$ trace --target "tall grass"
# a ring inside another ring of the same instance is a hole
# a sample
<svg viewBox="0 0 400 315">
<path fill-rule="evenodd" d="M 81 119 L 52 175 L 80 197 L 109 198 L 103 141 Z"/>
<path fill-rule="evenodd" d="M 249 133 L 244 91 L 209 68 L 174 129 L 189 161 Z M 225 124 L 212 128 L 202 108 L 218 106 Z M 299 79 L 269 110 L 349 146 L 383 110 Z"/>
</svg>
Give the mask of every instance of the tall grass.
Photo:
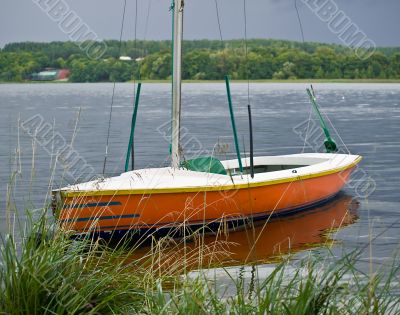
<svg viewBox="0 0 400 315">
<path fill-rule="evenodd" d="M 160 248 L 159 252 L 155 249 L 151 255 L 133 259 L 136 248 L 123 245 L 117 248 L 109 248 L 94 240 L 73 241 L 67 234 L 57 232 L 50 236 L 50 226 L 44 214 L 36 223 L 29 225 L 20 241 L 11 235 L 4 236 L 1 241 L 0 287 L 0 314 L 7 314 L 212 314 L 399 314 L 400 299 L 396 292 L 399 266 L 394 266 L 385 276 L 377 274 L 368 275 L 356 269 L 357 254 L 347 255 L 329 264 L 314 255 L 300 261 L 297 267 L 293 267 L 287 260 L 280 263 L 264 279 L 258 274 L 258 266 L 248 266 L 237 269 L 223 269 L 224 280 L 209 276 L 202 270 L 184 275 L 185 264 L 194 264 L 174 256 L 174 260 L 160 261 L 156 256 L 166 249 L 172 254 L 175 245 L 171 241 L 169 246 L 156 242 L 153 248 Z M 251 277 L 244 277 L 244 270 L 250 269 Z M 211 248 L 206 248 L 208 254 Z"/>
<path fill-rule="evenodd" d="M 357 256 L 346 256 L 346 257 L 332 265 L 322 267 L 319 260 L 313 258 L 303 261 L 298 269 L 290 270 L 285 263 L 279 264 L 268 277 L 260 282 L 254 279 L 255 283 L 251 283 L 246 286 L 242 277 L 231 277 L 231 282 L 234 286 L 234 292 L 227 294 L 221 289 L 221 283 L 200 277 L 193 280 L 186 281 L 184 285 L 168 294 L 163 294 L 162 288 L 159 284 L 156 296 L 146 296 L 147 303 L 145 313 L 158 314 L 305 314 L 399 314 L 400 310 L 399 297 L 392 294 L 391 290 L 398 286 L 393 274 L 385 279 L 375 277 L 370 278 L 356 271 L 354 267 L 354 260 Z"/>
<path fill-rule="evenodd" d="M 134 309 L 138 308 L 143 298 L 143 284 L 140 271 L 134 272 L 128 266 L 123 264 L 123 259 L 117 261 L 117 251 L 102 250 L 101 245 L 97 242 L 89 240 L 74 242 L 66 235 L 60 233 L 50 237 L 46 218 L 44 215 L 38 222 L 29 228 L 18 244 L 15 237 L 8 235 L 2 238 L 1 247 L 0 284 L 0 313 L 5 314 L 98 314 L 119 312 L 127 308 Z"/>
</svg>

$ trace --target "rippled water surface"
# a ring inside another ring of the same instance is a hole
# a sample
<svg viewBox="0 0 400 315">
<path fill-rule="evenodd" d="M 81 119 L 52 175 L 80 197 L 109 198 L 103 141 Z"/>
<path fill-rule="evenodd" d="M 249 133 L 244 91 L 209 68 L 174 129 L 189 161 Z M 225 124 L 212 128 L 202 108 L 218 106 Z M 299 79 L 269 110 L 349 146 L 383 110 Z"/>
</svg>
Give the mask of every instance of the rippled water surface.
<svg viewBox="0 0 400 315">
<path fill-rule="evenodd" d="M 232 233 L 229 240 L 238 244 L 229 260 L 238 265 L 253 256 L 255 261 L 262 262 L 268 257 L 293 249 L 301 249 L 327 241 L 320 235 L 324 230 L 337 227 L 337 220 L 342 219 L 345 226 L 332 236 L 340 243 L 332 247 L 337 253 L 363 248 L 362 258 L 367 264 L 372 261 L 378 266 L 390 262 L 399 249 L 400 229 L 399 185 L 400 181 L 400 84 L 316 84 L 315 89 L 321 106 L 341 137 L 331 130 L 340 148 L 364 156 L 358 173 L 339 199 L 310 215 L 279 222 L 262 231 L 257 249 L 249 247 L 251 240 L 244 231 Z M 6 233 L 8 224 L 13 225 L 13 213 L 6 213 L 6 202 L 16 204 L 19 211 L 43 207 L 50 185 L 58 186 L 76 180 L 80 164 L 70 166 L 56 159 L 57 151 L 65 144 L 72 144 L 73 151 L 86 165 L 85 172 L 102 174 L 113 84 L 1 84 L 0 89 L 0 146 L 1 212 L 0 233 Z M 311 130 L 316 122 L 314 115 L 309 125 L 310 107 L 305 90 L 306 84 L 261 84 L 250 84 L 250 101 L 252 106 L 256 155 L 321 151 L 320 131 L 310 135 L 306 145 L 299 134 L 303 134 L 307 127 Z M 183 84 L 183 142 L 187 157 L 200 151 L 204 154 L 211 153 L 216 143 L 231 142 L 231 130 L 224 84 Z M 169 84 L 143 84 L 136 133 L 136 168 L 168 164 L 169 144 L 162 134 L 169 126 L 171 96 Z M 133 100 L 133 84 L 117 84 L 112 116 L 106 174 L 117 174 L 123 170 L 129 132 Z M 232 94 L 242 150 L 248 150 L 247 89 L 246 84 L 232 84 Z M 55 141 L 34 140 L 34 132 L 45 134 Z M 33 123 L 32 117 L 40 120 L 45 129 L 36 131 Z M 339 215 L 347 211 L 352 200 L 350 216 Z M 323 221 L 328 217 L 333 218 L 329 223 Z"/>
</svg>

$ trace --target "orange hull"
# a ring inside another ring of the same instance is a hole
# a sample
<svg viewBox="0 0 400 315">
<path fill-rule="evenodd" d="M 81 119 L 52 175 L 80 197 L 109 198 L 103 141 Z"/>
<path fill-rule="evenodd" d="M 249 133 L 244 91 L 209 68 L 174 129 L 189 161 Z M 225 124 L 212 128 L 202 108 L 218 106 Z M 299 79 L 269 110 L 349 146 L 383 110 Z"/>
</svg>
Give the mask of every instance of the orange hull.
<svg viewBox="0 0 400 315">
<path fill-rule="evenodd" d="M 354 167 L 345 170 L 330 174 L 307 179 L 294 179 L 288 182 L 263 186 L 215 191 L 181 192 L 142 194 L 88 195 L 64 197 L 62 201 L 63 205 L 58 215 L 61 225 L 64 229 L 76 231 L 80 233 L 89 231 L 93 232 L 122 231 L 154 229 L 187 225 L 204 225 L 214 222 L 229 221 L 246 218 L 263 218 L 287 214 L 319 203 L 336 195 L 346 183 Z"/>
</svg>

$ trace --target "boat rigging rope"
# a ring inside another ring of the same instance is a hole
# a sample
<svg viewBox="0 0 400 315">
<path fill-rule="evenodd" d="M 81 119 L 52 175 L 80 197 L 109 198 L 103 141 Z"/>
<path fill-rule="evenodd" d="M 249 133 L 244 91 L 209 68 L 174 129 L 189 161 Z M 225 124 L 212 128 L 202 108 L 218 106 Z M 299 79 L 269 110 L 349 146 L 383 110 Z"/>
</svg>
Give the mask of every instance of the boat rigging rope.
<svg viewBox="0 0 400 315">
<path fill-rule="evenodd" d="M 303 27 L 301 19 L 298 8 L 297 4 L 297 0 L 294 0 L 294 4 L 297 15 L 298 20 L 301 33 L 302 41 L 304 47 L 305 42 L 304 31 L 303 32 Z"/>
<path fill-rule="evenodd" d="M 311 118 L 312 114 L 312 109 L 311 105 L 309 111 L 309 115 L 308 119 L 306 132 L 304 137 L 304 141 L 301 153 L 304 153 L 306 145 L 308 138 L 309 131 L 310 127 Z"/>
<path fill-rule="evenodd" d="M 108 126 L 107 136 L 105 154 L 104 158 L 103 171 L 102 173 L 104 177 L 106 168 L 106 164 L 108 155 L 108 151 L 110 134 L 112 115 L 113 108 L 114 102 L 116 83 L 116 79 L 114 77 L 112 95 L 110 107 L 110 113 L 109 117 Z M 125 14 L 126 10 L 127 0 L 124 0 L 123 10 L 121 26 L 120 32 L 119 43 L 119 50 L 118 55 L 120 56 L 121 52 L 122 40 L 124 26 L 125 18 Z"/>
<path fill-rule="evenodd" d="M 132 74 L 134 95 L 133 94 L 134 101 L 129 140 L 128 149 L 125 162 L 125 172 L 127 172 L 129 167 L 129 158 L 131 161 L 131 170 L 134 170 L 135 162 L 135 154 L 134 135 L 137 117 L 137 113 L 139 104 L 139 100 L 141 88 L 141 61 L 144 57 L 146 52 L 145 45 L 151 6 L 151 0 L 148 3 L 146 20 L 143 40 L 142 41 L 142 50 L 137 49 L 137 43 L 138 10 L 138 0 L 135 0 L 134 38 L 134 49 L 132 54 L 133 58 Z M 139 82 L 137 88 L 136 87 L 137 79 Z"/>
<path fill-rule="evenodd" d="M 136 63 L 136 59 L 137 59 L 136 55 L 137 51 L 137 31 L 138 11 L 138 0 L 136 0 L 135 3 L 135 11 L 134 32 L 134 63 Z M 136 71 L 136 75 L 135 76 L 134 74 L 133 79 L 134 100 L 136 100 L 136 76 L 137 74 L 138 76 L 138 80 L 140 80 L 140 69 L 139 67 Z M 130 143 L 131 151 L 131 169 L 134 170 L 134 147 L 133 136 L 132 138 L 132 142 Z M 132 133 L 132 129 L 133 127 L 131 124 L 131 129 L 130 133 Z M 136 101 L 134 101 L 135 105 Z"/>
<path fill-rule="evenodd" d="M 338 137 L 341 143 L 342 143 L 346 150 L 349 155 L 351 154 L 350 150 L 349 150 L 339 133 L 332 122 L 329 117 L 326 113 L 323 113 L 323 114 L 325 117 L 329 122 L 329 123 Z"/>
<path fill-rule="evenodd" d="M 134 62 L 136 62 L 137 44 L 137 30 L 138 12 L 138 0 L 135 0 L 135 13 L 134 30 L 134 58 L 135 58 Z M 135 74 L 133 78 L 134 80 L 134 86 L 135 88 L 136 81 L 136 77 Z M 140 81 L 140 72 L 138 72 L 138 77 Z"/>
<path fill-rule="evenodd" d="M 253 129 L 251 110 L 250 97 L 250 79 L 249 75 L 248 56 L 247 33 L 247 17 L 246 4 L 246 0 L 244 0 L 243 3 L 244 25 L 244 30 L 245 58 L 245 65 L 247 81 L 247 105 L 249 122 L 250 150 L 250 172 L 251 178 L 254 178 L 254 160 Z"/>
<path fill-rule="evenodd" d="M 147 37 L 148 26 L 150 14 L 152 3 L 152 2 L 153 1 L 149 0 L 148 3 L 147 13 L 145 23 L 145 29 L 143 39 L 145 41 Z M 144 44 L 143 46 L 143 53 L 144 55 L 145 49 Z"/>
<path fill-rule="evenodd" d="M 220 18 L 218 4 L 217 0 L 214 0 L 215 4 L 216 11 L 216 15 L 218 24 L 219 33 L 221 44 L 222 44 L 222 48 L 224 48 L 222 32 Z"/>
<path fill-rule="evenodd" d="M 222 33 L 222 30 L 220 17 L 218 4 L 218 0 L 214 0 L 215 4 L 216 14 L 219 32 L 219 34 L 221 45 L 222 51 L 223 75 L 227 75 L 226 70 L 227 66 L 226 65 L 225 46 Z"/>
<path fill-rule="evenodd" d="M 302 39 L 303 49 L 305 48 L 305 39 L 303 27 L 301 18 L 298 7 L 297 2 L 297 0 L 294 0 L 294 6 L 295 8 L 298 21 Z M 309 133 L 310 125 L 312 114 L 312 107 L 310 107 L 308 120 L 307 123 L 307 127 L 306 132 L 304 137 L 304 141 L 301 153 L 304 153 L 306 146 L 306 145 L 308 138 Z"/>
<path fill-rule="evenodd" d="M 248 105 L 250 105 L 250 84 L 249 77 L 248 58 L 248 54 L 247 35 L 247 17 L 246 4 L 246 0 L 243 0 L 243 5 L 244 25 L 244 38 L 245 58 L 245 67 L 247 83 L 247 95 Z"/>
<path fill-rule="evenodd" d="M 298 20 L 302 39 L 303 49 L 305 49 L 305 39 L 303 27 L 302 22 L 297 3 L 297 0 L 294 0 L 294 5 L 296 12 Z M 323 113 L 325 117 L 329 122 L 338 137 L 348 153 L 349 154 L 351 153 L 350 152 L 337 130 L 326 113 Z M 304 139 L 304 145 L 303 143 L 302 153 L 304 153 L 308 136 L 309 132 L 310 125 L 312 112 L 312 107 L 310 107 L 310 111 L 308 121 L 306 132 Z"/>
</svg>

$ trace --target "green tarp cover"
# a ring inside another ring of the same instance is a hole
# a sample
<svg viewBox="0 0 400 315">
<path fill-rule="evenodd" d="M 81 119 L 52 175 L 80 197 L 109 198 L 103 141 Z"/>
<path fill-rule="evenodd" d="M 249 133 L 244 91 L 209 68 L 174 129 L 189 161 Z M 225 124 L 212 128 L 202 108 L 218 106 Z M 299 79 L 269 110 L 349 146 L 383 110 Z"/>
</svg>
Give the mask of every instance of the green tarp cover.
<svg viewBox="0 0 400 315">
<path fill-rule="evenodd" d="M 193 159 L 184 161 L 181 164 L 182 167 L 193 171 L 211 173 L 216 174 L 227 175 L 227 173 L 224 167 L 221 162 L 217 159 L 213 157 L 200 157 Z"/>
</svg>

